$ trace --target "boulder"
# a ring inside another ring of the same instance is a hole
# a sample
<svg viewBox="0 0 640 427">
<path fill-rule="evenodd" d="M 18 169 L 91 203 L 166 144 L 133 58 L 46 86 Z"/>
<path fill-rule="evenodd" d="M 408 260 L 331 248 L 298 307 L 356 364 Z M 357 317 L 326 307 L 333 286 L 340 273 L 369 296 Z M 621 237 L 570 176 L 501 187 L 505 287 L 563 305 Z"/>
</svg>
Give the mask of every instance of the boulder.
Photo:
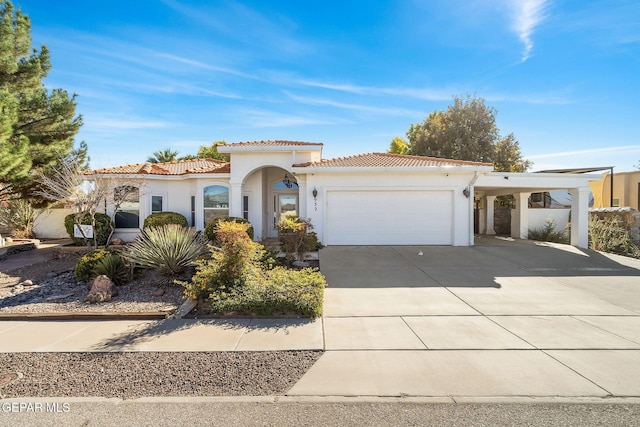
<svg viewBox="0 0 640 427">
<path fill-rule="evenodd" d="M 85 301 L 91 303 L 98 303 L 110 301 L 112 297 L 117 295 L 117 290 L 110 278 L 105 275 L 100 275 L 94 279 L 91 283 L 91 287 Z"/>
</svg>

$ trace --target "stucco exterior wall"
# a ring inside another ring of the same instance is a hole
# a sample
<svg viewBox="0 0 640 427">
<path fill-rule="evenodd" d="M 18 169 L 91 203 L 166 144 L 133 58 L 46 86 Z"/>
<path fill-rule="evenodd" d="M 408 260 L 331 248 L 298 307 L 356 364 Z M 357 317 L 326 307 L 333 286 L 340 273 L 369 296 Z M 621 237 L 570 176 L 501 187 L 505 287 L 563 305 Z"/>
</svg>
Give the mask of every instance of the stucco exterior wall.
<svg viewBox="0 0 640 427">
<path fill-rule="evenodd" d="M 463 191 L 469 184 L 474 176 L 473 172 L 465 173 L 433 173 L 425 176 L 425 173 L 405 172 L 389 173 L 384 171 L 376 172 L 341 173 L 332 171 L 327 173 L 317 172 L 307 174 L 305 194 L 300 195 L 301 201 L 306 198 L 306 211 L 321 241 L 325 236 L 325 229 L 327 209 L 327 191 L 346 190 L 408 190 L 451 191 L 453 195 L 453 244 L 459 246 L 472 245 L 472 231 L 473 199 L 464 196 Z M 315 201 L 312 195 L 314 187 L 318 193 Z M 402 218 L 389 218 L 389 221 L 400 220 Z"/>
</svg>

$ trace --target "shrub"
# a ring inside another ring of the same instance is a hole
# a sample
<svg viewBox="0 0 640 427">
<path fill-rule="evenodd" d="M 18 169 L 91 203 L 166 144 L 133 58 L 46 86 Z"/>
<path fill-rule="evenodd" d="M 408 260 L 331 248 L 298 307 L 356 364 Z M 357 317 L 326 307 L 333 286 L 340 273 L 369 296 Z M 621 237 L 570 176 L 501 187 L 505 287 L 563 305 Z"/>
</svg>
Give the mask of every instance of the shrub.
<svg viewBox="0 0 640 427">
<path fill-rule="evenodd" d="M 93 273 L 96 267 L 102 259 L 114 255 L 118 255 L 116 251 L 108 249 L 96 249 L 80 257 L 75 267 L 75 275 L 79 280 L 88 281 L 98 276 Z"/>
<path fill-rule="evenodd" d="M 552 218 L 548 218 L 545 222 L 544 226 L 537 228 L 528 230 L 528 239 L 532 240 L 549 242 L 560 243 L 569 243 L 569 240 L 566 231 L 556 231 L 556 222 Z"/>
<path fill-rule="evenodd" d="M 93 245 L 102 246 L 106 245 L 111 233 L 111 217 L 105 214 L 99 213 L 95 213 L 95 221 L 94 238 L 98 241 L 96 242 L 92 239 L 88 239 L 88 244 Z M 74 222 L 75 214 L 70 214 L 65 217 L 64 223 L 66 231 L 76 245 L 81 245 L 85 244 L 82 238 L 78 238 L 74 237 Z M 85 215 L 81 222 L 82 224 L 89 225 L 91 224 L 91 219 L 89 215 Z"/>
<path fill-rule="evenodd" d="M 209 301 L 212 311 L 216 313 L 233 313 L 269 316 L 278 315 L 298 315 L 316 317 L 322 315 L 324 288 L 326 284 L 325 277 L 316 269 L 290 270 L 280 267 L 265 272 L 263 278 L 248 283 L 242 288 L 234 289 L 229 292 L 211 294 Z"/>
<path fill-rule="evenodd" d="M 143 225 L 143 229 L 151 227 L 157 227 L 168 224 L 176 224 L 180 225 L 184 227 L 188 227 L 188 223 L 186 218 L 184 215 L 174 212 L 155 212 L 145 218 Z"/>
<path fill-rule="evenodd" d="M 236 217 L 220 216 L 222 217 L 217 217 L 207 223 L 204 232 L 205 235 L 209 241 L 216 243 L 217 241 L 216 235 L 218 230 L 218 225 L 223 222 L 229 222 L 229 221 L 248 225 L 246 232 L 251 240 L 255 239 L 254 238 L 254 231 L 253 227 L 249 221 L 243 218 Z"/>
<path fill-rule="evenodd" d="M 14 200 L 10 200 L 4 204 L 0 204 L 0 224 L 8 227 L 12 229 L 12 237 L 20 239 L 28 239 L 35 238 L 34 227 L 38 213 L 27 200 L 19 199 Z"/>
<path fill-rule="evenodd" d="M 114 284 L 119 285 L 127 283 L 131 278 L 132 274 L 132 270 L 123 259 L 122 257 L 116 254 L 112 254 L 101 258 L 97 261 L 92 273 L 93 278 L 100 275 L 104 275 L 110 278 Z"/>
<path fill-rule="evenodd" d="M 309 220 L 302 219 L 296 216 L 282 216 L 277 226 L 279 238 L 281 245 L 281 249 L 286 255 L 287 263 L 294 262 L 296 255 L 298 260 L 304 260 L 307 253 L 318 248 L 320 244 L 315 233 L 309 232 L 313 227 Z"/>
<path fill-rule="evenodd" d="M 128 246 L 123 255 L 125 259 L 134 264 L 146 268 L 156 268 L 162 276 L 174 278 L 187 271 L 190 266 L 194 265 L 194 261 L 207 252 L 206 242 L 202 235 L 194 229 L 186 228 L 176 224 L 169 224 L 158 227 L 152 227 L 143 230 L 140 236 Z"/>
<path fill-rule="evenodd" d="M 636 257 L 640 257 L 640 247 L 632 241 L 630 234 L 625 225 L 623 220 L 615 216 L 607 216 L 601 219 L 594 215 L 589 215 L 589 248 L 594 250 L 632 256 Z"/>
<path fill-rule="evenodd" d="M 186 283 L 180 282 L 185 288 L 185 294 L 193 298 L 206 296 L 214 292 L 227 292 L 232 289 L 241 287 L 250 281 L 258 280 L 261 274 L 262 266 L 261 262 L 264 257 L 265 252 L 262 245 L 251 240 L 246 231 L 249 225 L 231 221 L 218 223 L 216 238 L 220 246 L 219 248 L 211 246 L 211 258 L 197 262 L 196 272 L 191 281 Z"/>
</svg>

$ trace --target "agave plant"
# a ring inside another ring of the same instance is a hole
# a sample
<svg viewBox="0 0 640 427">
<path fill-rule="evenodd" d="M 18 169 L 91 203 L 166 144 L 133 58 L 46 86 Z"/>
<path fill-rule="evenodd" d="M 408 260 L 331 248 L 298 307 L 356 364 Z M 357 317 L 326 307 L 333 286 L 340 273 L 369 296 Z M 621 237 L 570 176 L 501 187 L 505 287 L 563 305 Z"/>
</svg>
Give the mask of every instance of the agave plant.
<svg viewBox="0 0 640 427">
<path fill-rule="evenodd" d="M 105 275 L 111 279 L 116 285 L 121 285 L 127 283 L 131 277 L 131 269 L 121 257 L 115 254 L 111 254 L 99 259 L 93 270 L 93 276 L 96 277 L 100 275 Z"/>
<path fill-rule="evenodd" d="M 177 277 L 186 271 L 198 257 L 208 253 L 208 249 L 206 239 L 194 229 L 183 227 L 177 224 L 169 224 L 158 227 L 150 227 L 142 231 L 141 235 L 131 244 L 123 254 L 126 259 L 139 266 L 146 268 L 156 268 L 161 275 L 168 277 Z"/>
</svg>

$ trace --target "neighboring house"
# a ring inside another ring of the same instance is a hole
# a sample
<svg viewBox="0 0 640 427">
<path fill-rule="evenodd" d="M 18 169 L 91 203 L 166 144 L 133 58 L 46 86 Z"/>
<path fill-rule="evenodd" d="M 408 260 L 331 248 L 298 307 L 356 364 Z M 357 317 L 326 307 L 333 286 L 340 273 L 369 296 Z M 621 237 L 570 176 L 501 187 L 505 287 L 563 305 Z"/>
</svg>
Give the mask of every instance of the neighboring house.
<svg viewBox="0 0 640 427">
<path fill-rule="evenodd" d="M 633 172 L 613 173 L 613 186 L 611 180 L 612 174 L 607 174 L 597 181 L 590 183 L 594 197 L 594 208 L 607 208 L 628 207 L 640 211 L 640 171 Z"/>
<path fill-rule="evenodd" d="M 572 196 L 572 245 L 587 247 L 587 214 L 590 191 L 589 182 L 600 179 L 599 175 L 581 175 L 493 172 L 492 164 L 383 153 L 373 153 L 328 160 L 322 158 L 323 144 L 287 141 L 259 141 L 230 144 L 218 147 L 219 152 L 230 156 L 229 162 L 207 159 L 201 159 L 155 164 L 138 164 L 91 171 L 94 176 L 131 179 L 141 182 L 137 199 L 122 207 L 116 215 L 117 236 L 129 241 L 137 235 L 145 217 L 156 211 L 173 211 L 183 214 L 194 228 L 203 229 L 208 220 L 223 215 L 243 217 L 252 222 L 257 240 L 277 236 L 275 225 L 282 215 L 293 213 L 310 219 L 322 243 L 326 245 L 474 245 L 474 198 L 481 198 L 480 228 L 482 233 L 493 234 L 493 203 L 496 196 L 510 194 L 515 196 L 516 204 L 512 221 L 514 237 L 526 238 L 528 227 L 528 199 L 532 192 L 568 189 Z M 113 207 L 107 204 L 107 213 L 112 213 Z"/>
</svg>

